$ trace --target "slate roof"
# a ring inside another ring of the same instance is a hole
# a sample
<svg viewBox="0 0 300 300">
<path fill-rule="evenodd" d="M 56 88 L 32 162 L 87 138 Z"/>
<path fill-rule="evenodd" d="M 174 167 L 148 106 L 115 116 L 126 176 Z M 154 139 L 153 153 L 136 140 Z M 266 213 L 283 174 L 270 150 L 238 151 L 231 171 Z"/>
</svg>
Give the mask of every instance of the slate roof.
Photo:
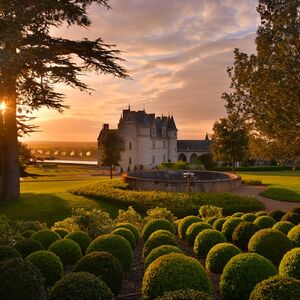
<svg viewBox="0 0 300 300">
<path fill-rule="evenodd" d="M 177 152 L 210 152 L 210 147 L 212 143 L 212 141 L 207 139 L 203 140 L 178 140 L 177 143 Z"/>
</svg>

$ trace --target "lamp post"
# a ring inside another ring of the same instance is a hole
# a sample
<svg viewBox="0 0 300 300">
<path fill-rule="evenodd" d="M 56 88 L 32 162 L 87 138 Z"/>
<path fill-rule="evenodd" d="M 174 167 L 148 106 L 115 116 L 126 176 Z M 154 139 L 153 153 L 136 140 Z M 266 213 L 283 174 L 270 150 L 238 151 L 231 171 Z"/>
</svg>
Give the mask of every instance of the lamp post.
<svg viewBox="0 0 300 300">
<path fill-rule="evenodd" d="M 1 195 L 2 196 L 4 188 L 4 133 L 5 127 L 4 129 L 5 123 L 5 116 L 6 104 L 4 100 L 0 103 L 0 199 L 2 198 Z"/>
<path fill-rule="evenodd" d="M 187 193 L 190 194 L 191 190 L 191 179 L 194 178 L 195 174 L 192 172 L 188 171 L 183 173 L 184 178 L 186 178 L 187 189 Z"/>
</svg>

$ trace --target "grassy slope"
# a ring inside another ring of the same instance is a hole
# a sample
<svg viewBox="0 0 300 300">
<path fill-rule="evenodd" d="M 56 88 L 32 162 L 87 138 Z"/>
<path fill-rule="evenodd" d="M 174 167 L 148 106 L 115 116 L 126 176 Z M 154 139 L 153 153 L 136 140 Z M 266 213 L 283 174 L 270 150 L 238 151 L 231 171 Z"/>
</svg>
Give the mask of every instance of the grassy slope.
<svg viewBox="0 0 300 300">
<path fill-rule="evenodd" d="M 273 171 L 267 172 L 242 172 L 238 174 L 242 176 L 242 179 L 249 180 L 261 180 L 263 184 L 268 184 L 268 189 L 260 194 L 270 198 L 279 200 L 284 201 L 296 202 L 300 202 L 300 171 L 279 171 L 281 172 Z"/>
</svg>

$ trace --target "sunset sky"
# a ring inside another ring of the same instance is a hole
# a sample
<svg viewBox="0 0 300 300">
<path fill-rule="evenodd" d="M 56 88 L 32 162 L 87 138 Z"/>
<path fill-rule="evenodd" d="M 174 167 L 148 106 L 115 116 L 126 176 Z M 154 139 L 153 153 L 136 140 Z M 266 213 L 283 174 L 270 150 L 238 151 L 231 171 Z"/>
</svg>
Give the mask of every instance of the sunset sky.
<svg viewBox="0 0 300 300">
<path fill-rule="evenodd" d="M 233 50 L 237 47 L 248 53 L 254 52 L 255 31 L 259 21 L 256 10 L 257 0 L 111 0 L 112 11 L 100 6 L 91 6 L 90 13 L 93 24 L 88 30 L 76 27 L 66 28 L 53 31 L 53 34 L 74 39 L 103 37 L 104 42 L 117 45 L 118 49 L 125 52 L 121 55 L 127 62 L 123 64 L 129 71 L 132 80 L 123 80 L 102 75 L 88 74 L 82 78 L 95 90 L 91 95 L 60 85 L 60 91 L 66 94 L 66 104 L 72 107 L 62 114 L 44 109 L 38 112 L 36 123 L 42 131 L 33 134 L 25 140 L 56 141 L 95 141 L 103 123 L 110 123 L 112 128 L 117 125 L 122 110 L 130 105 L 133 110 L 140 110 L 145 108 L 146 112 L 153 112 L 159 115 L 173 114 L 179 130 L 179 139 L 202 139 L 206 132 L 211 132 L 213 123 L 225 114 L 224 103 L 220 95 L 229 88 L 229 82 L 226 70 L 233 62 Z"/>
</svg>

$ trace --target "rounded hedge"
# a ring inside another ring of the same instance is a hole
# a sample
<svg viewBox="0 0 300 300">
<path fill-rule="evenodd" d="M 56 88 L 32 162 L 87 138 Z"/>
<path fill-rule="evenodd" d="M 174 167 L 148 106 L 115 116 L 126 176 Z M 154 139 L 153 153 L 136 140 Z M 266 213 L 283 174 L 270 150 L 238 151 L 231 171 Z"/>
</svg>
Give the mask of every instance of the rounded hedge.
<svg viewBox="0 0 300 300">
<path fill-rule="evenodd" d="M 225 266 L 231 258 L 241 253 L 242 251 L 237 247 L 236 246 L 229 243 L 221 243 L 212 247 L 210 251 L 208 253 L 206 260 L 206 269 L 210 272 L 217 274 L 222 274 L 223 270 Z"/>
<path fill-rule="evenodd" d="M 295 279 L 281 276 L 274 276 L 264 280 L 256 285 L 254 289 L 250 295 L 249 300 L 295 300 L 299 299 L 300 291 L 300 281 Z"/>
<path fill-rule="evenodd" d="M 57 229 L 52 229 L 52 231 L 56 232 L 62 239 L 67 235 L 70 233 L 70 232 L 65 229 L 61 228 L 55 228 Z"/>
<path fill-rule="evenodd" d="M 261 229 L 259 226 L 253 223 L 249 222 L 242 222 L 236 227 L 232 235 L 232 239 L 233 243 L 239 247 L 241 249 L 245 251 L 248 249 L 248 243 L 250 239 L 255 233 Z"/>
<path fill-rule="evenodd" d="M 19 252 L 14 248 L 9 246 L 4 245 L 0 245 L 0 261 L 2 261 L 14 258 L 21 258 L 21 256 Z"/>
<path fill-rule="evenodd" d="M 257 254 L 253 253 L 241 253 L 231 258 L 225 267 L 221 277 L 219 285 L 220 287 L 220 292 L 223 300 L 248 300 L 249 296 L 255 285 L 263 280 L 268 278 L 277 274 L 277 270 L 271 261 Z"/>
<path fill-rule="evenodd" d="M 178 234 L 180 239 L 184 240 L 186 237 L 186 232 L 189 226 L 194 223 L 198 222 L 202 222 L 204 221 L 200 218 L 196 216 L 186 216 L 188 217 L 184 217 L 180 222 L 178 228 Z"/>
<path fill-rule="evenodd" d="M 77 243 L 80 246 L 83 256 L 86 252 L 86 250 L 89 245 L 92 241 L 92 240 L 88 233 L 83 231 L 76 231 L 68 234 L 63 238 L 72 240 Z"/>
<path fill-rule="evenodd" d="M 222 231 L 222 227 L 225 222 L 227 219 L 225 218 L 218 218 L 213 224 L 213 229 L 215 229 L 219 231 Z"/>
<path fill-rule="evenodd" d="M 266 216 L 269 214 L 265 211 L 259 211 L 255 213 L 255 216 L 259 217 L 260 216 Z"/>
<path fill-rule="evenodd" d="M 194 247 L 194 252 L 196 256 L 201 257 L 205 257 L 213 246 L 217 244 L 226 242 L 226 238 L 224 234 L 223 233 L 213 229 L 205 229 L 198 234 L 195 240 Z"/>
<path fill-rule="evenodd" d="M 145 224 L 144 228 L 143 229 L 142 234 L 144 241 L 148 240 L 151 234 L 157 230 L 166 230 L 172 233 L 175 233 L 175 231 L 174 227 L 171 222 L 165 219 L 154 219 Z"/>
<path fill-rule="evenodd" d="M 41 243 L 44 248 L 44 249 L 48 249 L 50 245 L 56 241 L 61 239 L 61 238 L 58 233 L 55 232 L 47 229 L 43 229 L 36 232 L 30 237 L 35 240 L 36 240 L 40 243 Z"/>
<path fill-rule="evenodd" d="M 272 217 L 268 216 L 260 216 L 256 218 L 253 223 L 257 225 L 261 228 L 271 228 L 276 222 Z"/>
<path fill-rule="evenodd" d="M 143 299 L 155 299 L 160 296 L 161 296 L 166 292 L 170 292 L 175 290 L 192 289 L 204 292 L 210 295 L 212 292 L 212 284 L 210 279 L 204 268 L 196 259 L 177 253 L 170 253 L 162 256 L 155 260 L 147 269 L 144 275 L 142 285 L 142 291 Z"/>
<path fill-rule="evenodd" d="M 132 248 L 133 249 L 134 249 L 136 245 L 135 238 L 132 232 L 129 230 L 125 228 L 118 228 L 116 229 L 115 229 L 110 233 L 115 234 L 116 234 L 124 237 L 130 244 Z"/>
<path fill-rule="evenodd" d="M 231 217 L 239 217 L 239 218 L 243 216 L 244 213 L 240 212 L 237 212 L 233 214 L 232 213 Z"/>
<path fill-rule="evenodd" d="M 119 223 L 113 228 L 117 229 L 115 228 L 125 228 L 130 230 L 133 234 L 135 238 L 135 242 L 137 242 L 139 240 L 140 236 L 139 229 L 138 231 L 137 227 L 130 223 Z"/>
<path fill-rule="evenodd" d="M 92 274 L 85 272 L 76 272 L 74 273 L 70 273 L 65 276 L 59 281 L 54 285 L 49 294 L 49 300 L 68 300 L 72 299 L 89 300 L 113 300 L 113 295 L 109 288 L 104 281 Z"/>
<path fill-rule="evenodd" d="M 289 210 L 291 212 L 300 213 L 300 205 L 299 207 L 295 207 Z"/>
<path fill-rule="evenodd" d="M 1 299 L 26 300 L 30 300 L 43 299 L 42 296 L 44 291 L 43 278 L 38 268 L 37 268 L 32 264 L 19 258 L 15 258 L 0 262 L 0 294 Z"/>
<path fill-rule="evenodd" d="M 279 230 L 280 231 L 286 234 L 288 234 L 288 233 L 295 225 L 292 223 L 288 221 L 280 221 L 276 223 L 275 223 L 272 228 L 273 229 Z"/>
<path fill-rule="evenodd" d="M 240 223 L 245 222 L 240 218 L 232 217 L 228 219 L 227 219 L 224 223 L 222 227 L 222 231 L 226 237 L 228 241 L 231 241 L 232 239 L 232 235 L 234 231 L 234 230 Z"/>
<path fill-rule="evenodd" d="M 44 250 L 40 250 L 29 255 L 26 259 L 28 261 L 35 265 L 40 271 L 42 275 L 45 279 L 45 284 L 48 285 L 52 285 L 57 281 L 63 276 L 63 265 L 59 257 L 53 253 L 49 251 Z"/>
<path fill-rule="evenodd" d="M 207 223 L 211 225 L 213 225 L 213 223 L 219 218 L 217 217 L 211 217 L 207 219 L 206 222 Z"/>
<path fill-rule="evenodd" d="M 276 265 L 279 264 L 284 254 L 292 248 L 292 244 L 285 234 L 280 231 L 272 229 L 262 229 L 257 232 L 253 235 L 249 241 L 248 246 L 248 251 L 257 253 L 267 258 Z"/>
<path fill-rule="evenodd" d="M 106 234 L 104 235 L 98 236 L 97 238 L 92 241 L 87 250 L 87 254 L 88 254 L 95 251 L 105 251 L 110 253 L 116 257 L 120 262 L 125 271 L 129 270 L 131 263 L 132 265 L 133 257 L 133 252 L 130 243 L 123 237 L 118 235 L 112 234 Z"/>
<path fill-rule="evenodd" d="M 159 230 L 151 234 L 151 235 L 144 245 L 143 252 L 143 257 L 146 258 L 150 252 L 154 249 L 159 246 L 166 245 L 178 246 L 175 235 L 174 235 L 167 231 L 163 230 Z"/>
<path fill-rule="evenodd" d="M 178 229 L 179 223 L 180 223 L 182 219 L 179 219 L 175 221 L 174 220 L 173 225 L 175 229 L 175 234 L 178 235 Z"/>
<path fill-rule="evenodd" d="M 300 247 L 300 225 L 298 225 L 294 227 L 288 232 L 288 235 L 287 235 L 289 239 L 293 242 L 294 246 L 299 247 Z"/>
<path fill-rule="evenodd" d="M 187 243 L 191 246 L 194 246 L 194 242 L 197 236 L 202 230 L 207 229 L 212 229 L 212 227 L 210 224 L 203 222 L 196 222 L 198 223 L 194 223 L 189 226 L 186 232 L 186 239 Z"/>
<path fill-rule="evenodd" d="M 73 271 L 78 272 L 87 272 L 101 278 L 109 287 L 115 296 L 119 293 L 121 289 L 123 276 L 123 272 L 122 265 L 116 257 L 109 253 L 104 251 L 100 252 L 95 251 L 81 258 L 75 265 Z"/>
<path fill-rule="evenodd" d="M 287 212 L 281 219 L 281 221 L 288 221 L 296 225 L 298 225 L 300 222 L 300 213 L 292 212 Z"/>
<path fill-rule="evenodd" d="M 291 250 L 286 253 L 283 257 L 280 263 L 279 268 L 279 274 L 285 276 L 291 277 L 300 280 L 300 247 Z"/>
<path fill-rule="evenodd" d="M 74 241 L 70 239 L 66 239 L 62 240 L 59 240 L 53 243 L 48 249 L 49 251 L 54 253 L 55 254 L 59 257 L 64 266 L 70 266 L 75 264 L 82 256 L 82 254 L 80 246 Z"/>
<path fill-rule="evenodd" d="M 156 298 L 156 300 L 211 300 L 211 297 L 206 293 L 200 291 L 189 289 L 185 289 L 187 290 L 179 290 L 165 293 L 163 296 Z"/>
<path fill-rule="evenodd" d="M 249 222 L 253 222 L 257 217 L 255 214 L 251 213 L 247 213 L 242 216 L 241 217 L 242 220 Z"/>
<path fill-rule="evenodd" d="M 144 269 L 146 270 L 151 263 L 159 257 L 166 254 L 175 253 L 183 253 L 181 249 L 175 246 L 167 245 L 163 245 L 155 248 L 148 254 L 144 262 Z"/>
<path fill-rule="evenodd" d="M 22 238 L 23 237 L 25 238 L 29 238 L 36 232 L 34 230 L 27 230 L 21 233 Z"/>
<path fill-rule="evenodd" d="M 43 250 L 44 248 L 38 241 L 30 238 L 28 239 L 22 240 L 17 242 L 14 246 L 15 249 L 21 254 L 22 258 L 24 258 L 28 256 L 30 254 L 36 251 Z"/>
<path fill-rule="evenodd" d="M 281 219 L 285 214 L 286 213 L 280 210 L 274 210 L 270 212 L 269 215 L 271 217 L 277 221 L 277 222 L 281 220 Z"/>
</svg>

